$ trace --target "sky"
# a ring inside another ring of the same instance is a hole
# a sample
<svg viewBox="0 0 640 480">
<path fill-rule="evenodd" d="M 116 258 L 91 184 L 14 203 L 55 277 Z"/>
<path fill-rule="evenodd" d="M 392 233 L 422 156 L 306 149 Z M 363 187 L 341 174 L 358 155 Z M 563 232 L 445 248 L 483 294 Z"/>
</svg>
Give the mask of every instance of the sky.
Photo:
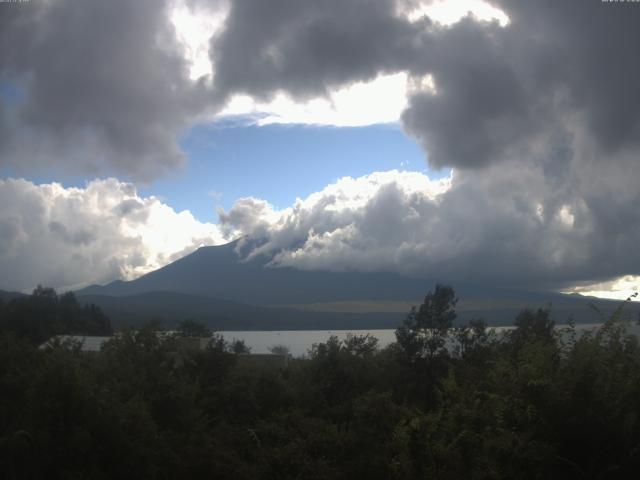
<svg viewBox="0 0 640 480">
<path fill-rule="evenodd" d="M 253 239 L 245 255 L 264 255 L 272 267 L 396 272 L 417 277 L 541 290 L 547 289 L 625 299 L 640 287 L 640 122 L 639 3 L 578 0 L 525 2 L 516 0 L 272 0 L 117 0 L 111 1 L 33 0 L 0 4 L 0 289 L 28 291 L 39 283 L 62 289 L 135 278 L 204 246 L 222 244 L 238 238 Z"/>
<path fill-rule="evenodd" d="M 407 137 L 397 125 L 386 124 L 363 127 L 321 127 L 306 125 L 251 125 L 239 126 L 222 121 L 192 128 L 180 144 L 189 161 L 181 171 L 141 188 L 140 193 L 159 196 L 178 210 L 189 209 L 200 221 L 218 221 L 217 207 L 229 210 L 237 199 L 249 196 L 265 199 L 278 208 L 283 209 L 293 204 L 298 197 L 305 197 L 344 176 L 358 177 L 374 171 L 401 170 L 429 171 L 422 152 L 416 142 Z M 448 175 L 448 169 L 440 169 L 429 173 L 441 177 Z"/>
</svg>

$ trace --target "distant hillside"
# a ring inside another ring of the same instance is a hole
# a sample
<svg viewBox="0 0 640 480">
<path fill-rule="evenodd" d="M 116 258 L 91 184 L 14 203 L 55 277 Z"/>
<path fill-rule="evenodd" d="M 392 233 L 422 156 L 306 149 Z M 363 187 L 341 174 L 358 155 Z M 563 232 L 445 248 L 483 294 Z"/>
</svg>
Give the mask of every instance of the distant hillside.
<svg viewBox="0 0 640 480">
<path fill-rule="evenodd" d="M 378 272 L 371 273 L 357 272 L 304 271 L 291 268 L 276 268 L 265 266 L 265 260 L 260 258 L 242 262 L 235 250 L 237 241 L 221 246 L 204 247 L 172 263 L 132 281 L 116 281 L 104 286 L 91 286 L 78 291 L 77 295 L 95 295 L 124 296 L 152 292 L 168 291 L 203 296 L 254 305 L 284 305 L 371 300 L 376 302 L 404 300 L 411 303 L 422 299 L 427 291 L 433 287 L 435 280 L 409 278 L 392 273 Z M 481 303 L 492 298 L 520 303 L 532 302 L 537 305 L 550 302 L 569 301 L 585 302 L 583 297 L 578 299 L 557 293 L 513 291 L 484 286 L 455 284 L 455 289 L 461 299 Z"/>
<path fill-rule="evenodd" d="M 98 305 L 110 318 L 114 326 L 136 326 L 151 320 L 160 320 L 165 327 L 171 328 L 184 319 L 194 319 L 216 330 L 284 330 L 396 328 L 403 319 L 404 315 L 389 313 L 342 313 L 306 312 L 293 309 L 262 307 L 199 296 L 172 292 L 151 292 L 127 296 L 79 295 L 81 301 Z"/>
<path fill-rule="evenodd" d="M 340 309 L 330 310 L 330 304 L 295 305 L 288 308 L 256 306 L 206 297 L 172 292 L 151 292 L 127 296 L 84 295 L 79 297 L 80 301 L 98 305 L 111 319 L 114 327 L 129 326 L 138 326 L 146 321 L 157 320 L 170 329 L 182 320 L 193 319 L 203 323 L 216 330 L 286 330 L 365 329 L 396 328 L 406 316 L 412 302 L 407 302 L 408 308 L 377 312 L 373 306 L 368 308 L 372 311 L 360 313 L 356 311 L 346 312 Z M 460 301 L 457 310 L 459 324 L 474 319 L 481 318 L 491 325 L 511 325 L 519 311 L 526 307 L 537 308 L 543 304 L 488 299 L 484 302 Z M 602 319 L 593 311 L 586 299 L 570 299 L 551 305 L 553 316 L 557 323 L 566 323 L 570 317 L 581 323 L 598 323 Z M 606 315 L 610 315 L 620 303 L 597 300 L 593 303 Z M 625 311 L 628 317 L 638 318 L 640 304 L 627 305 Z"/>
<path fill-rule="evenodd" d="M 28 295 L 22 293 L 16 292 L 12 292 L 0 290 L 0 298 L 3 302 L 7 302 L 15 298 L 20 298 L 25 297 Z"/>
<path fill-rule="evenodd" d="M 388 273 L 365 273 L 353 272 L 341 273 L 321 271 L 304 271 L 291 268 L 275 268 L 265 267 L 263 259 L 241 261 L 235 251 L 236 242 L 220 246 L 204 247 L 166 266 L 130 282 L 116 281 L 103 287 L 93 286 L 77 291 L 79 295 L 95 294 L 117 296 L 160 291 L 169 291 L 210 297 L 257 305 L 274 305 L 360 299 L 391 300 L 402 299 L 411 300 L 421 297 L 430 286 L 422 282 Z"/>
<path fill-rule="evenodd" d="M 242 261 L 236 253 L 237 241 L 223 246 L 204 247 L 162 268 L 129 282 L 117 281 L 104 286 L 90 286 L 75 293 L 84 301 L 96 303 L 111 317 L 115 325 L 139 323 L 143 319 L 157 318 L 172 323 L 188 318 L 197 319 L 220 329 L 394 328 L 408 312 L 411 306 L 420 304 L 425 295 L 435 284 L 434 280 L 409 278 L 390 273 L 304 271 L 291 268 L 273 268 L 264 265 L 264 259 Z M 594 303 L 606 315 L 614 311 L 619 302 L 548 292 L 515 291 L 478 285 L 456 284 L 455 289 L 460 299 L 458 310 L 460 322 L 479 317 L 494 325 L 509 325 L 521 309 L 551 306 L 555 320 L 561 324 L 572 318 L 580 322 L 597 322 L 601 320 L 589 305 Z M 634 303 L 626 308 L 627 315 L 638 317 L 640 304 Z"/>
</svg>

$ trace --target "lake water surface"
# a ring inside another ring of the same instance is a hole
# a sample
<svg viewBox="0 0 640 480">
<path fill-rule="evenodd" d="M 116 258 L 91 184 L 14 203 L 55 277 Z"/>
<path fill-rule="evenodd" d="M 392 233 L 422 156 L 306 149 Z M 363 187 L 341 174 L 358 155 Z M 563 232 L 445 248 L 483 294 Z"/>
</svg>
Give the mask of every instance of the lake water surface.
<svg viewBox="0 0 640 480">
<path fill-rule="evenodd" d="M 382 348 L 396 341 L 394 329 L 381 329 L 379 330 L 319 330 L 297 331 L 218 331 L 227 341 L 242 340 L 251 349 L 251 353 L 269 353 L 269 348 L 278 345 L 286 346 L 293 356 L 302 356 L 308 353 L 314 343 L 326 342 L 332 334 L 341 339 L 345 339 L 348 333 L 359 335 L 371 334 L 378 339 L 378 346 Z M 601 326 L 600 324 L 577 324 L 575 329 L 578 333 L 592 330 Z M 640 325 L 629 325 L 629 332 L 640 336 Z M 488 327 L 499 334 L 515 327 Z M 558 325 L 559 330 L 565 329 L 567 325 Z"/>
</svg>

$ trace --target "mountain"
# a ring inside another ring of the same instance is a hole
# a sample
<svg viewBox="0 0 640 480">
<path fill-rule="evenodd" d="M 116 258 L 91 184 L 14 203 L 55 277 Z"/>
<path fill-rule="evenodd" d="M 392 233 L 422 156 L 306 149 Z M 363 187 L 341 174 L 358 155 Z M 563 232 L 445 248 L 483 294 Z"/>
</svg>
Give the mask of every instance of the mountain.
<svg viewBox="0 0 640 480">
<path fill-rule="evenodd" d="M 220 246 L 204 247 L 168 265 L 132 281 L 116 281 L 104 286 L 91 286 L 75 292 L 82 300 L 97 304 L 111 317 L 115 324 L 129 324 L 153 318 L 171 323 L 188 318 L 198 319 L 217 329 L 226 329 L 395 328 L 413 305 L 419 304 L 436 281 L 410 278 L 391 273 L 304 271 L 286 267 L 280 268 L 268 267 L 262 257 L 243 262 L 237 253 L 238 241 Z M 532 292 L 456 283 L 455 288 L 460 300 L 457 310 L 461 321 L 480 317 L 495 325 L 510 325 L 520 309 L 550 306 L 558 323 L 564 323 L 571 317 L 580 322 L 597 322 L 602 320 L 589 305 L 594 303 L 606 316 L 615 310 L 619 302 L 548 292 Z M 627 312 L 637 317 L 640 305 L 635 303 L 627 307 Z"/>
<path fill-rule="evenodd" d="M 0 300 L 6 303 L 10 301 L 11 300 L 18 298 L 26 297 L 27 295 L 22 293 L 16 292 L 6 291 L 0 290 Z"/>
<path fill-rule="evenodd" d="M 344 301 L 356 299 L 394 300 L 403 299 L 410 300 L 424 296 L 426 286 L 420 282 L 393 274 L 381 273 L 306 271 L 289 268 L 271 268 L 266 266 L 263 259 L 241 261 L 235 250 L 237 241 L 221 246 L 204 247 L 168 265 L 130 282 L 116 281 L 104 286 L 91 286 L 79 291 L 79 295 L 97 294 L 115 296 L 122 296 L 157 291 L 170 291 L 204 296 L 258 305 L 306 304 L 316 302 Z"/>
<path fill-rule="evenodd" d="M 159 320 L 166 327 L 171 328 L 184 319 L 192 319 L 203 323 L 215 330 L 311 330 L 334 329 L 373 329 L 394 328 L 401 322 L 403 315 L 386 313 L 304 312 L 292 308 L 262 307 L 216 299 L 208 297 L 171 292 L 150 292 L 125 296 L 85 295 L 78 296 L 82 302 L 97 304 L 109 317 L 115 327 L 130 326 L 138 326 L 146 321 Z"/>
</svg>

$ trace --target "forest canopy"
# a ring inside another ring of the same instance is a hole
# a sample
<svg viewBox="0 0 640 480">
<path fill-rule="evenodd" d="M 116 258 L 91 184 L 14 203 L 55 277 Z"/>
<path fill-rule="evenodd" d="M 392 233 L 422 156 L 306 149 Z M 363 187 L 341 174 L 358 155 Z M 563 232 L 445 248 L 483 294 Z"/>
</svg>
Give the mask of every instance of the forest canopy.
<svg viewBox="0 0 640 480">
<path fill-rule="evenodd" d="M 479 321 L 454 328 L 456 294 L 450 287 L 437 286 L 397 329 L 397 342 L 381 350 L 375 337 L 352 335 L 343 340 L 334 337 L 313 346 L 305 358 L 293 358 L 284 366 L 239 362 L 244 353 L 215 334 L 206 349 L 178 351 L 176 341 L 162 341 L 152 325 L 138 330 L 125 330 L 112 337 L 99 353 L 85 354 L 72 343 L 58 343 L 39 349 L 34 346 L 49 333 L 108 333 L 108 320 L 91 307 L 78 306 L 73 297 L 40 288 L 30 297 L 1 306 L 0 356 L 0 467 L 5 478 L 200 478 L 243 479 L 580 478 L 631 478 L 640 468 L 640 349 L 636 336 L 629 333 L 621 308 L 598 329 L 582 335 L 571 325 L 559 333 L 548 310 L 522 311 L 510 332 L 499 336 Z M 191 321 L 176 335 L 191 338 L 202 330 Z M 18 322 L 25 322 L 32 330 L 22 330 Z"/>
</svg>

